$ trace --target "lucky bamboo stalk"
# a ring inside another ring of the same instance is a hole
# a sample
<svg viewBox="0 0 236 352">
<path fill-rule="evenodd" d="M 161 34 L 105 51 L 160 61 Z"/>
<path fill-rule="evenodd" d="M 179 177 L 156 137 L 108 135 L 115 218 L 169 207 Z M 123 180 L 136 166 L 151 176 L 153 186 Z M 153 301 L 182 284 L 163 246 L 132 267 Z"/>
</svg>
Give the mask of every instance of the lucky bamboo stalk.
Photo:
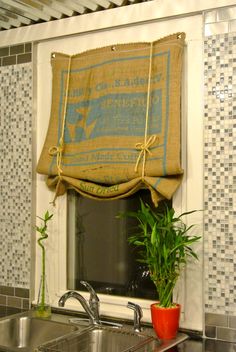
<svg viewBox="0 0 236 352">
<path fill-rule="evenodd" d="M 47 230 L 48 226 L 48 221 L 52 218 L 53 214 L 49 214 L 47 210 L 43 218 L 38 216 L 37 217 L 43 222 L 40 226 L 36 226 L 37 233 L 38 232 L 39 232 L 41 236 L 40 237 L 37 241 L 38 245 L 40 246 L 42 251 L 41 264 L 41 286 L 40 299 L 38 303 L 39 307 L 38 307 L 41 312 L 43 313 L 46 308 L 46 304 L 45 300 L 46 294 L 46 263 L 45 265 L 46 256 L 44 244 L 42 242 L 48 238 Z"/>
</svg>

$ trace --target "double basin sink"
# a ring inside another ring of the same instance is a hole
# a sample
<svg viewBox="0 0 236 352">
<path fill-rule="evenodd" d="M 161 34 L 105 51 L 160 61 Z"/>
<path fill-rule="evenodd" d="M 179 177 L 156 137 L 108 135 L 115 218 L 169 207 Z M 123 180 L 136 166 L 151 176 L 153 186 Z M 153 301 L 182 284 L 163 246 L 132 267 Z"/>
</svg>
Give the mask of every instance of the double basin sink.
<svg viewBox="0 0 236 352">
<path fill-rule="evenodd" d="M 33 311 L 29 311 L 21 313 L 5 318 L 0 319 L 0 351 L 27 352 L 35 351 L 50 352 L 75 352 L 79 351 L 88 352 L 134 352 L 132 351 L 146 352 L 153 351 L 158 352 L 162 352 L 184 340 L 188 337 L 184 334 L 179 334 L 177 339 L 168 341 L 161 341 L 150 335 L 145 333 L 136 333 L 131 328 L 127 328 L 103 325 L 95 326 L 80 320 L 75 324 L 69 322 L 68 315 L 52 314 L 51 319 L 41 319 L 35 317 Z"/>
</svg>

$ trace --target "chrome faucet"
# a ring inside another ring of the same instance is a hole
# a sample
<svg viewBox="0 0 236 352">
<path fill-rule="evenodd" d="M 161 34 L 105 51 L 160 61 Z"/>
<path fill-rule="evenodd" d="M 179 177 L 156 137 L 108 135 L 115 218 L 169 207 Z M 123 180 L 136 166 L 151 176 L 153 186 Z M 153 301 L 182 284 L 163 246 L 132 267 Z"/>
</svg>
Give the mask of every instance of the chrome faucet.
<svg viewBox="0 0 236 352">
<path fill-rule="evenodd" d="M 89 305 L 83 296 L 79 293 L 75 291 L 69 291 L 62 295 L 58 302 L 59 307 L 63 307 L 65 306 L 65 302 L 70 298 L 74 298 L 78 300 L 88 315 L 91 323 L 95 325 L 96 325 L 100 324 L 99 313 L 99 299 L 96 294 L 92 287 L 91 287 L 87 282 L 83 281 L 81 283 L 89 289 L 90 295 Z"/>
<path fill-rule="evenodd" d="M 132 302 L 128 302 L 127 307 L 133 310 L 134 310 L 134 331 L 139 332 L 141 332 L 141 319 L 143 315 L 142 310 L 140 306 Z"/>
<path fill-rule="evenodd" d="M 93 313 L 93 315 L 97 322 L 101 321 L 100 320 L 99 312 L 100 302 L 98 297 L 95 291 L 91 285 L 86 281 L 80 281 L 80 283 L 86 287 L 90 294 L 89 303 L 90 308 Z"/>
</svg>

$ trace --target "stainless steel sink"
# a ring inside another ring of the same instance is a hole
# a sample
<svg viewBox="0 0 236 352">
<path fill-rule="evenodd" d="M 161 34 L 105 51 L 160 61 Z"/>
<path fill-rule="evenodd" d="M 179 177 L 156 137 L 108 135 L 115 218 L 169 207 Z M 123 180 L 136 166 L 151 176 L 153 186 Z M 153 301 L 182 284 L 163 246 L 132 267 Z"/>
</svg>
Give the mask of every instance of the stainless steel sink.
<svg viewBox="0 0 236 352">
<path fill-rule="evenodd" d="M 43 345 L 39 347 L 39 351 L 50 352 L 75 352 L 79 351 L 88 352 L 112 352 L 141 351 L 145 352 L 154 350 L 154 348 L 160 345 L 160 341 L 141 333 L 135 333 L 126 329 L 102 327 L 103 326 L 94 326 L 81 332 L 71 334 L 71 335 Z"/>
<path fill-rule="evenodd" d="M 88 321 L 84 320 L 76 319 L 76 326 L 68 322 L 75 320 L 71 317 L 63 314 L 53 314 L 51 319 L 42 319 L 34 317 L 32 310 L 27 312 L 0 319 L 0 351 L 25 352 L 41 351 L 44 352 L 108 352 L 131 352 L 135 351 L 144 352 L 162 352 L 186 339 L 187 335 L 183 334 L 179 334 L 177 338 L 173 340 L 163 341 L 158 340 L 152 336 L 148 332 L 142 333 L 137 333 L 132 330 L 132 327 L 110 327 L 102 325 L 100 326 L 88 325 Z"/>
<path fill-rule="evenodd" d="M 35 347 L 36 347 L 48 341 L 75 331 L 79 328 L 69 324 L 56 321 L 37 318 L 28 312 L 24 314 L 19 314 L 8 318 L 0 319 L 0 350 L 23 351 L 25 352 L 34 351 Z"/>
</svg>

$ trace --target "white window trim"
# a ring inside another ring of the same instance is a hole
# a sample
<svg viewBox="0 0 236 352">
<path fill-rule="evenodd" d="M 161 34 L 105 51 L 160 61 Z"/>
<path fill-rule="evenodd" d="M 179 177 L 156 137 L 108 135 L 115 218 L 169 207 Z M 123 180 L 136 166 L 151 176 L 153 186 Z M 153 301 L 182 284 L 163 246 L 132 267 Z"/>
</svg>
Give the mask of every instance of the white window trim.
<svg viewBox="0 0 236 352">
<path fill-rule="evenodd" d="M 52 221 L 49 224 L 49 239 L 45 245 L 47 249 L 46 254 L 47 258 L 46 269 L 51 302 L 52 307 L 58 307 L 58 300 L 67 290 L 67 259 L 65 254 L 65 250 L 67 246 L 66 227 L 67 199 L 67 195 L 57 198 L 56 207 L 50 205 L 39 212 L 40 216 L 48 209 L 50 213 L 54 213 Z M 100 304 L 100 311 L 102 315 L 120 318 L 131 319 L 133 318 L 133 312 L 126 307 L 128 302 L 129 301 L 133 301 L 141 306 L 143 311 L 143 321 L 149 322 L 151 321 L 150 312 L 150 304 L 154 302 L 150 300 L 99 294 Z M 36 265 L 35 288 L 36 295 L 35 296 L 34 303 L 36 303 L 41 268 L 40 265 L 40 251 L 37 247 Z M 79 302 L 71 298 L 66 304 L 64 309 L 69 309 L 84 312 Z M 182 188 L 175 197 L 176 201 L 174 200 L 176 212 L 178 212 L 178 208 L 177 204 L 182 204 L 181 198 L 183 187 Z M 182 319 L 184 319 L 184 301 L 182 298 Z M 90 295 L 86 292 L 80 292 L 87 300 Z M 50 196 L 52 197 L 55 195 L 51 192 Z M 49 204 L 52 198 L 46 203 Z M 51 236 L 52 233 L 57 235 Z"/>
<path fill-rule="evenodd" d="M 203 85 L 201 73 L 194 78 L 194 88 L 188 84 L 192 77 L 188 77 L 188 72 L 193 72 L 200 62 L 202 74 L 202 53 L 199 49 L 199 35 L 195 35 L 195 30 L 192 38 L 187 45 L 191 48 L 193 54 L 190 61 L 186 62 L 187 67 L 184 87 L 187 89 L 183 92 L 185 107 L 183 114 L 183 143 L 186 147 L 186 150 L 182 150 L 183 158 L 183 167 L 185 171 L 182 185 L 176 193 L 174 200 L 174 207 L 177 213 L 197 208 L 202 210 L 203 204 L 203 188 L 202 171 L 203 165 L 202 154 L 198 151 L 203 149 L 203 145 L 202 134 L 203 130 L 202 111 L 202 89 Z M 45 177 L 41 175 L 37 175 L 36 182 L 37 193 L 36 200 L 36 214 L 41 216 L 47 209 L 55 214 L 49 228 L 50 236 L 47 242 L 47 261 L 48 277 L 51 301 L 52 306 L 58 307 L 58 299 L 66 290 L 66 259 L 65 255 L 66 243 L 66 196 L 57 198 L 56 208 L 49 204 L 52 200 L 54 196 L 54 192 L 49 191 L 45 184 Z M 199 265 L 189 266 L 180 282 L 180 295 L 179 300 L 182 304 L 184 308 L 184 314 L 182 316 L 181 326 L 192 329 L 202 330 L 202 310 L 203 306 L 202 283 L 202 260 Z M 103 314 L 132 319 L 133 314 L 130 310 L 126 308 L 128 298 L 113 297 L 104 295 L 99 295 L 101 302 L 101 313 Z M 46 133 L 50 107 L 47 107 L 47 111 L 41 111 L 41 107 L 45 102 L 37 99 L 36 105 L 37 115 L 37 158 L 39 156 Z M 36 301 L 40 275 L 40 254 L 37 247 L 36 250 L 35 293 L 34 304 Z M 149 301 L 135 299 L 135 302 L 142 306 L 144 313 L 143 321 L 150 321 Z M 78 302 L 71 299 L 66 304 L 66 309 L 82 310 Z M 202 213 L 188 219 L 190 223 L 194 223 L 202 225 Z M 196 19 L 197 23 L 201 26 L 201 16 L 196 16 L 191 18 L 191 22 Z M 202 258 L 202 244 L 199 244 L 199 253 Z M 156 34 L 150 33 L 151 37 L 157 38 Z M 144 17 L 139 23 L 145 22 Z M 39 61 L 37 65 L 43 65 Z M 40 116 L 44 118 L 42 122 Z M 87 297 L 89 295 L 82 293 Z M 196 100 L 197 104 L 193 104 Z M 188 295 L 184 293 L 188 291 Z M 196 304 L 198 307 L 196 311 Z"/>
</svg>

